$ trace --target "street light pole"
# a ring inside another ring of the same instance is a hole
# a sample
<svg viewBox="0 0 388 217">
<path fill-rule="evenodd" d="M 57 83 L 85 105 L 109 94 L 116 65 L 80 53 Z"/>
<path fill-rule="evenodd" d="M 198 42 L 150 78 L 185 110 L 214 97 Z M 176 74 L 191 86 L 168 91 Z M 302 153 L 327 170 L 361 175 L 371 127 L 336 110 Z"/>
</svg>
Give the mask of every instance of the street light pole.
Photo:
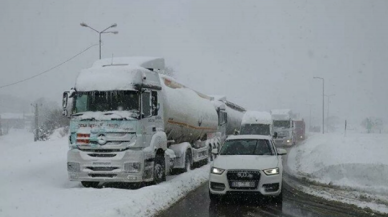
<svg viewBox="0 0 388 217">
<path fill-rule="evenodd" d="M 332 95 L 325 95 L 328 99 L 328 103 L 327 114 L 327 118 L 331 117 L 329 115 L 330 101 L 330 97 L 335 96 L 335 94 L 330 94 Z"/>
<path fill-rule="evenodd" d="M 322 132 L 324 135 L 324 78 L 320 77 L 312 77 L 315 79 L 321 79 L 322 81 Z"/>
<path fill-rule="evenodd" d="M 101 59 L 101 46 L 102 42 L 101 38 L 101 34 L 106 33 L 118 34 L 118 31 L 106 31 L 111 28 L 117 27 L 117 24 L 113 24 L 110 26 L 101 31 L 99 31 L 91 27 L 84 23 L 79 24 L 83 27 L 87 27 L 91 29 L 99 34 L 99 59 Z"/>
</svg>

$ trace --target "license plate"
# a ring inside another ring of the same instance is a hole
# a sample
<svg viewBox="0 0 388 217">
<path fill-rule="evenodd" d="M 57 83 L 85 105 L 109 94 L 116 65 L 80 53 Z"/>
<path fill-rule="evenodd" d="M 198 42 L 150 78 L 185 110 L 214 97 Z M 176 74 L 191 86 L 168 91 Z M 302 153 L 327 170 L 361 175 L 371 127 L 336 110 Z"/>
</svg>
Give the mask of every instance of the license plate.
<svg viewBox="0 0 388 217">
<path fill-rule="evenodd" d="M 233 182 L 231 183 L 232 187 L 254 187 L 255 185 L 255 183 L 253 182 Z"/>
<path fill-rule="evenodd" d="M 94 162 L 91 164 L 96 165 L 111 165 L 111 162 Z"/>
</svg>

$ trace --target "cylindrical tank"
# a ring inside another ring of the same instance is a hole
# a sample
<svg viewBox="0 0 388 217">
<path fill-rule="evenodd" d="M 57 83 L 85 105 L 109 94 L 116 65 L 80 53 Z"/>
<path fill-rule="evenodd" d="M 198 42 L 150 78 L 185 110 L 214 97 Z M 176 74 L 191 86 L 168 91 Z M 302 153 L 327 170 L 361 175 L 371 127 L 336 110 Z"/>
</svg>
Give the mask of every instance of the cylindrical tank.
<svg viewBox="0 0 388 217">
<path fill-rule="evenodd" d="M 244 113 L 240 111 L 234 109 L 228 106 L 226 106 L 227 118 L 227 124 L 226 131 L 226 135 L 230 135 L 235 133 L 234 132 L 235 130 L 239 130 L 241 126 L 241 123 Z"/>
<path fill-rule="evenodd" d="M 209 98 L 205 95 L 188 88 L 171 78 L 161 75 L 162 90 L 161 91 L 162 95 L 161 106 L 163 106 L 165 131 L 169 140 L 173 140 L 177 143 L 187 142 L 191 143 L 199 139 L 205 139 L 208 133 L 213 133 L 217 131 L 218 121 L 217 113 Z"/>
</svg>

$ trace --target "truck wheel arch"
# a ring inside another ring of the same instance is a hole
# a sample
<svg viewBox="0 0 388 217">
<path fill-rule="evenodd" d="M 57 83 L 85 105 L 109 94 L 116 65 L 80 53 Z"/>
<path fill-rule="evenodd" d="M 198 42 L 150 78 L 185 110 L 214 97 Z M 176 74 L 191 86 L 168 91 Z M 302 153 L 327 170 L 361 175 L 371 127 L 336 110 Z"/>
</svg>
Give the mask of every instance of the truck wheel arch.
<svg viewBox="0 0 388 217">
<path fill-rule="evenodd" d="M 165 133 L 166 132 L 156 132 L 152 137 L 150 145 L 151 145 L 152 149 L 156 150 L 155 151 L 155 154 L 158 149 L 162 149 L 163 151 L 164 152 L 167 148 L 167 137 Z"/>
</svg>

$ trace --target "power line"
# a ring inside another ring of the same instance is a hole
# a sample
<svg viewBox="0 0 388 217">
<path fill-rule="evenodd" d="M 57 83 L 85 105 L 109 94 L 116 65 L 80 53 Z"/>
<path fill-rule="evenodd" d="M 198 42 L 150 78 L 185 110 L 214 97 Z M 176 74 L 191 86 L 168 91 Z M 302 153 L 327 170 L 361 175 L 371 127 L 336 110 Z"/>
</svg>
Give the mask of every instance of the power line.
<svg viewBox="0 0 388 217">
<path fill-rule="evenodd" d="M 0 86 L 0 89 L 11 86 L 17 84 L 27 81 L 44 74 L 50 72 L 50 71 L 59 67 L 70 61 L 88 50 L 93 47 L 99 45 L 97 44 L 93 44 L 70 58 L 61 63 L 54 66 L 40 73 L 30 77 L 14 82 L 6 85 Z"/>
</svg>

